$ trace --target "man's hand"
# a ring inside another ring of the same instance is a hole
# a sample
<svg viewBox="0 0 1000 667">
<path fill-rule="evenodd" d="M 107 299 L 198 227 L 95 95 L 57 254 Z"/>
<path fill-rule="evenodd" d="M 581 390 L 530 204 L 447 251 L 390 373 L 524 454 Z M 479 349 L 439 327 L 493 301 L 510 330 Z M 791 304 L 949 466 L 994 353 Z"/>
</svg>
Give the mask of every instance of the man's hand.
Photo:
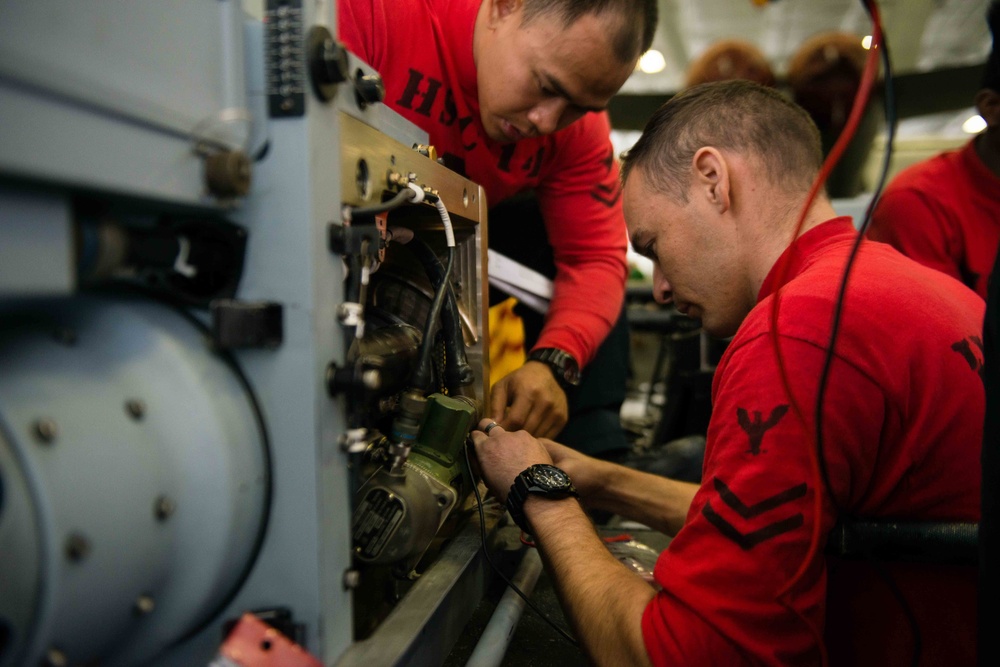
<svg viewBox="0 0 1000 667">
<path fill-rule="evenodd" d="M 587 497 L 600 489 L 608 473 L 607 469 L 601 467 L 609 465 L 605 462 L 585 455 L 571 448 L 546 438 L 539 438 L 539 442 L 543 445 L 552 460 L 553 464 L 563 470 L 571 479 L 582 500 L 586 501 Z"/>
<path fill-rule="evenodd" d="M 490 410 L 494 420 L 508 431 L 525 430 L 537 437 L 553 437 L 563 430 L 568 417 L 568 406 L 566 394 L 555 379 L 549 366 L 539 361 L 528 361 L 521 367 L 501 379 L 491 388 L 491 403 Z"/>
<path fill-rule="evenodd" d="M 486 418 L 479 423 L 479 430 L 471 432 L 481 473 L 485 484 L 501 502 L 506 502 L 506 498 L 516 476 L 532 465 L 542 463 L 551 464 L 552 460 L 541 443 L 525 431 L 508 432 L 500 426 L 494 426 L 489 429 L 489 435 L 483 432 L 493 421 Z"/>
</svg>

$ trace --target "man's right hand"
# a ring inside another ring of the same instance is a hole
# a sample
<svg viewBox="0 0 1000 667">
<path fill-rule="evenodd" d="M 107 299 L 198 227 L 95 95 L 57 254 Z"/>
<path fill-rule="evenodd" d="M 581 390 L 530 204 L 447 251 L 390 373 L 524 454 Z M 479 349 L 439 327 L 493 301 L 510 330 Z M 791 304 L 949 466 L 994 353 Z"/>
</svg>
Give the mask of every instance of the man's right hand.
<svg viewBox="0 0 1000 667">
<path fill-rule="evenodd" d="M 493 420 L 509 431 L 525 430 L 537 437 L 554 437 L 564 428 L 568 417 L 568 404 L 566 394 L 556 381 L 551 370 L 545 363 L 529 361 L 522 366 L 501 379 L 491 388 L 491 411 Z"/>
</svg>

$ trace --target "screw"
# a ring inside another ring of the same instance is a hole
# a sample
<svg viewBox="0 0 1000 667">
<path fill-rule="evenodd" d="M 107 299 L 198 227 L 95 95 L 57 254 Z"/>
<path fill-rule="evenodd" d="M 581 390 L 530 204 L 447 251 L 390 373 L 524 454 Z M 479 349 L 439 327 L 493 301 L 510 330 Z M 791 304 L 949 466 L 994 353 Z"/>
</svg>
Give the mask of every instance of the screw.
<svg viewBox="0 0 1000 667">
<path fill-rule="evenodd" d="M 49 418 L 40 418 L 34 422 L 33 428 L 36 439 L 42 443 L 50 443 L 57 437 L 58 431 L 56 423 Z"/>
<path fill-rule="evenodd" d="M 65 551 L 68 558 L 74 562 L 79 562 L 86 558 L 89 554 L 91 547 L 89 540 L 83 535 L 79 533 L 73 533 L 67 539 L 65 545 Z"/>
<path fill-rule="evenodd" d="M 137 616 L 142 616 L 151 613 L 155 607 L 155 602 L 152 596 L 148 595 L 140 595 L 136 600 L 133 606 L 133 613 Z"/>
<path fill-rule="evenodd" d="M 125 403 L 125 407 L 126 411 L 134 420 L 138 421 L 143 419 L 146 408 L 144 402 L 138 399 L 128 399 Z"/>
<path fill-rule="evenodd" d="M 349 569 L 344 572 L 343 581 L 344 588 L 348 590 L 356 589 L 360 582 L 360 572 L 357 570 Z"/>
<path fill-rule="evenodd" d="M 168 518 L 175 512 L 176 506 L 174 502 L 168 497 L 164 495 L 160 495 L 156 500 L 154 504 L 154 514 L 159 521 L 164 521 Z"/>
</svg>

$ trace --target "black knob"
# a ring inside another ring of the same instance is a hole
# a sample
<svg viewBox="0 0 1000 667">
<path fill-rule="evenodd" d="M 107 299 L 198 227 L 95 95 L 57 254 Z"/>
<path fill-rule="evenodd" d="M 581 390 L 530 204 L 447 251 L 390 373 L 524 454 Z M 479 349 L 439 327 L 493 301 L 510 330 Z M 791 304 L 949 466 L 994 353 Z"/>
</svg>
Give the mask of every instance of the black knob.
<svg viewBox="0 0 1000 667">
<path fill-rule="evenodd" d="M 349 70 L 348 55 L 346 49 L 334 39 L 328 29 L 322 26 L 314 26 L 310 31 L 307 43 L 307 49 L 311 81 L 317 96 L 324 101 L 330 101 L 336 93 L 336 85 L 349 79 Z"/>
<path fill-rule="evenodd" d="M 385 88 L 381 76 L 377 74 L 362 75 L 359 73 L 355 78 L 354 82 L 356 90 L 358 104 L 363 109 L 369 104 L 374 104 L 382 102 L 385 96 Z"/>
</svg>

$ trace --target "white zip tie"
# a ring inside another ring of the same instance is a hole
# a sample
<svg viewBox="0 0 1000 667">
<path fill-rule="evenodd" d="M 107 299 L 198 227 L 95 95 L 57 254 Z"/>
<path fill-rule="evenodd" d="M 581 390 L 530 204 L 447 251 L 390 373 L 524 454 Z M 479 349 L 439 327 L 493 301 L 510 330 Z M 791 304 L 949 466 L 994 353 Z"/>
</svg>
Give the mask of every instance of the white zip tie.
<svg viewBox="0 0 1000 667">
<path fill-rule="evenodd" d="M 423 189 L 419 186 L 412 182 L 408 182 L 407 185 L 410 189 L 414 191 L 415 195 L 414 199 L 411 202 L 415 204 L 418 204 L 424 201 L 425 193 Z"/>
<path fill-rule="evenodd" d="M 456 244 L 451 219 L 442 200 L 438 198 L 435 205 L 440 215 L 444 228 L 448 247 L 453 248 Z"/>
</svg>

